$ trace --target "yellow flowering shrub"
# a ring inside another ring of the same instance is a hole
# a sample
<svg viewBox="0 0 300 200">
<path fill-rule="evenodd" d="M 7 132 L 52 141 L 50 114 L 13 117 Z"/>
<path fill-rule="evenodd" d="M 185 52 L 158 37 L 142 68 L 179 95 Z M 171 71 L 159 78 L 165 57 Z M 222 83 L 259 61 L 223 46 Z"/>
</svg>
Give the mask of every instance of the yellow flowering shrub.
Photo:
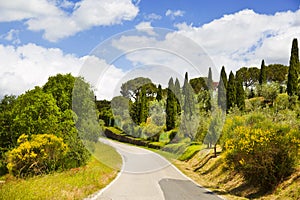
<svg viewBox="0 0 300 200">
<path fill-rule="evenodd" d="M 65 156 L 68 151 L 68 147 L 63 141 L 63 139 L 51 134 L 42 134 L 32 135 L 30 141 L 28 135 L 22 134 L 18 139 L 18 146 L 7 153 L 7 167 L 10 173 L 16 176 L 22 177 L 26 176 L 35 175 L 46 173 L 63 168 L 63 161 Z"/>
<path fill-rule="evenodd" d="M 236 126 L 231 134 L 235 136 L 226 141 L 225 146 L 226 150 L 225 155 L 226 164 L 242 174 L 248 181 L 264 188 L 273 188 L 281 181 L 292 172 L 297 156 L 300 143 L 299 136 L 299 132 L 283 124 L 270 125 L 265 119 L 266 127 L 268 128 L 259 128 L 249 125 Z"/>
</svg>

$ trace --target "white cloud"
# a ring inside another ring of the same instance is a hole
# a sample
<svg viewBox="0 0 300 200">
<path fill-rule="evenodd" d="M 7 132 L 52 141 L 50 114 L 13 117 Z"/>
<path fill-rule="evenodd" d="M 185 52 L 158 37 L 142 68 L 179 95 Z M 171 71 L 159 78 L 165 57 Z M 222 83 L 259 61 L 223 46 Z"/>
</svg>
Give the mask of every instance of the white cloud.
<svg viewBox="0 0 300 200">
<path fill-rule="evenodd" d="M 83 0 L 74 4 L 68 1 L 64 1 L 60 2 L 43 0 L 29 0 L 25 1 L 21 0 L 16 0 L 12 1 L 0 1 L 0 22 L 4 22 L 25 20 L 29 30 L 36 31 L 44 31 L 44 38 L 54 42 L 58 40 L 75 34 L 81 31 L 86 30 L 94 26 L 101 26 L 119 24 L 126 20 L 132 20 L 138 13 L 139 9 L 129 0 L 112 0 L 108 1 L 104 0 Z M 72 8 L 71 13 L 65 11 L 61 8 Z"/>
<path fill-rule="evenodd" d="M 154 13 L 150 13 L 150 14 L 145 16 L 145 19 L 148 20 L 159 20 L 163 17 L 159 15 Z"/>
<path fill-rule="evenodd" d="M 71 73 L 75 76 L 82 75 L 91 83 L 93 84 L 96 89 L 96 95 L 101 98 L 110 99 L 112 98 L 114 89 L 119 81 L 120 77 L 124 74 L 122 70 L 112 65 L 108 65 L 105 61 L 91 56 L 77 57 L 71 54 L 64 54 L 59 48 L 45 48 L 31 43 L 29 44 L 17 47 L 0 45 L 0 97 L 6 94 L 13 94 L 18 95 L 30 89 L 32 89 L 36 86 L 41 86 L 47 82 L 49 76 L 53 76 L 59 73 L 65 74 L 67 73 Z"/>
<path fill-rule="evenodd" d="M 165 14 L 167 16 L 172 17 L 170 18 L 175 19 L 175 17 L 183 17 L 183 16 L 185 12 L 181 10 L 172 10 L 168 9 Z"/>
<path fill-rule="evenodd" d="M 13 45 L 14 44 L 20 44 L 21 42 L 19 38 L 19 30 L 13 29 L 10 30 L 10 31 L 5 34 L 1 35 L 0 38 L 2 38 L 8 41 L 11 41 Z"/>
<path fill-rule="evenodd" d="M 142 22 L 138 24 L 134 27 L 139 31 L 144 32 L 145 32 L 150 35 L 156 35 L 156 33 L 155 33 L 151 24 L 151 22 Z"/>
<path fill-rule="evenodd" d="M 20 47 L 6 46 L 0 45 L 0 61 L 1 59 L 0 68 L 0 97 L 4 94 L 19 94 L 24 92 L 29 89 L 31 89 L 38 84 L 40 86 L 45 83 L 50 75 L 54 75 L 58 73 L 68 73 L 72 72 L 74 74 L 78 73 L 82 61 L 81 59 L 69 54 L 64 54 L 60 49 L 52 48 L 47 49 L 37 45 L 33 44 L 28 44 Z"/>
<path fill-rule="evenodd" d="M 125 58 L 132 63 L 132 67 L 130 70 L 137 76 L 144 73 L 149 75 L 148 77 L 163 85 L 166 85 L 171 75 L 180 79 L 183 79 L 184 74 L 188 71 L 191 77 L 207 76 L 208 71 L 208 67 L 214 67 L 211 61 L 197 44 L 188 38 L 176 33 L 169 32 L 163 29 L 154 29 L 158 35 L 155 37 L 143 36 L 130 34 L 130 36 L 125 35 L 112 41 L 112 46 L 125 53 Z M 143 73 L 135 68 L 142 68 Z M 156 79 L 160 77 L 159 81 Z"/>
<path fill-rule="evenodd" d="M 273 15 L 268 15 L 258 14 L 251 10 L 243 10 L 236 13 L 224 16 L 200 27 L 184 24 L 186 23 L 174 25 L 178 28 L 178 32 L 192 39 L 204 48 L 217 66 L 225 65 L 226 69 L 235 70 L 243 66 L 260 66 L 261 60 L 265 59 L 266 63 L 277 63 L 288 64 L 289 57 L 292 39 L 300 36 L 300 10 L 293 12 L 290 11 L 277 13 Z"/>
</svg>

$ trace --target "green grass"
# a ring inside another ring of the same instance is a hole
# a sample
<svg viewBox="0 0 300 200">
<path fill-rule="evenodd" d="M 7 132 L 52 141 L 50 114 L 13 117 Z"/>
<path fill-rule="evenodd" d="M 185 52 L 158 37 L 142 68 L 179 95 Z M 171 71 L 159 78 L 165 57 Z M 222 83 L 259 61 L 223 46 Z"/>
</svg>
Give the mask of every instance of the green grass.
<svg viewBox="0 0 300 200">
<path fill-rule="evenodd" d="M 202 149 L 203 149 L 203 145 L 191 145 L 189 146 L 188 146 L 181 156 L 177 159 L 181 161 L 189 160 L 191 158 Z"/>
<path fill-rule="evenodd" d="M 86 166 L 58 173 L 58 172 L 51 174 L 24 179 L 17 179 L 9 175 L 5 175 L 5 183 L 0 183 L 0 199 L 20 199 L 24 200 L 47 199 L 82 199 L 104 187 L 115 178 L 121 164 L 121 157 L 114 151 L 112 147 L 98 143 L 95 147 L 95 152 L 90 161 Z M 106 158 L 111 158 L 104 164 L 99 161 Z"/>
</svg>

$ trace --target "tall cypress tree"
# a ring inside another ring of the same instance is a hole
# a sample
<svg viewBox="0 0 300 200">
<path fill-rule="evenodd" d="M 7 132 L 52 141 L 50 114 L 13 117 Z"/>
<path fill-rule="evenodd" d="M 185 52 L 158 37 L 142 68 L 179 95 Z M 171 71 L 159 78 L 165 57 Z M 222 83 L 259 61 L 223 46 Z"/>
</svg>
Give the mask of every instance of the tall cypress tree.
<svg viewBox="0 0 300 200">
<path fill-rule="evenodd" d="M 175 86 L 174 90 L 176 101 L 177 113 L 180 113 L 181 112 L 182 98 L 181 100 L 182 96 L 181 93 L 180 84 L 178 78 L 176 78 L 175 82 Z"/>
<path fill-rule="evenodd" d="M 225 88 L 226 90 L 228 82 L 227 77 L 226 70 L 225 72 L 225 68 L 226 67 L 222 66 L 221 73 L 222 81 Z"/>
<path fill-rule="evenodd" d="M 236 77 L 236 81 L 235 79 L 236 85 L 236 104 L 240 110 L 244 110 L 245 108 L 245 94 L 243 86 L 242 78 L 237 76 Z"/>
<path fill-rule="evenodd" d="M 146 95 L 146 90 L 145 86 L 142 86 L 141 93 L 139 101 L 139 123 L 146 122 L 148 115 L 148 101 Z"/>
<path fill-rule="evenodd" d="M 218 104 L 220 108 L 224 111 L 226 110 L 226 91 L 227 81 L 227 77 L 224 66 L 223 66 L 221 70 L 219 83 L 218 86 Z"/>
<path fill-rule="evenodd" d="M 298 75 L 300 70 L 299 61 L 299 56 L 298 43 L 296 38 L 294 38 L 292 44 L 291 55 L 290 57 L 288 77 L 287 88 L 287 92 L 289 96 L 291 96 L 295 94 L 297 94 L 298 84 Z M 300 94 L 300 93 L 298 94 L 299 96 Z"/>
<path fill-rule="evenodd" d="M 175 128 L 176 114 L 176 101 L 175 96 L 173 92 L 174 91 L 174 87 L 173 78 L 170 78 L 168 85 L 167 93 L 166 108 L 166 127 L 167 131 L 168 131 Z"/>
<path fill-rule="evenodd" d="M 259 84 L 261 85 L 266 83 L 267 81 L 266 67 L 265 64 L 264 60 L 262 60 L 260 72 L 259 79 Z"/>
<path fill-rule="evenodd" d="M 207 82 L 207 86 L 210 92 L 211 91 L 213 90 L 213 86 L 212 73 L 211 68 L 209 68 L 208 77 Z"/>
<path fill-rule="evenodd" d="M 231 70 L 229 77 L 228 85 L 227 88 L 226 92 L 228 93 L 226 93 L 227 99 L 227 111 L 232 107 L 233 107 L 236 102 L 236 87 L 234 74 L 233 74 Z"/>
<path fill-rule="evenodd" d="M 162 88 L 160 84 L 159 83 L 156 97 L 157 102 L 158 100 L 159 102 L 162 98 Z"/>
<path fill-rule="evenodd" d="M 187 119 L 191 119 L 192 116 L 195 109 L 195 102 L 193 89 L 189 83 L 188 79 L 188 75 L 186 72 L 183 88 L 184 104 L 183 106 L 184 114 Z"/>
</svg>

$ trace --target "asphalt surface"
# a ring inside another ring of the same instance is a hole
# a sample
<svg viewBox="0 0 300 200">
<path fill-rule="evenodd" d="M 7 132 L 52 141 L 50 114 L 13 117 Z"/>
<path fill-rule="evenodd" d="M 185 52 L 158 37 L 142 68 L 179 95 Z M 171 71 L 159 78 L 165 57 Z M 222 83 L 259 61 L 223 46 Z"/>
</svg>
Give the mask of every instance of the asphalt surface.
<svg viewBox="0 0 300 200">
<path fill-rule="evenodd" d="M 202 187 L 196 184 L 184 175 L 166 159 L 155 153 L 138 147 L 132 146 L 126 144 L 104 139 L 100 140 L 114 147 L 121 155 L 123 159 L 123 166 L 121 171 L 115 180 L 105 188 L 88 199 L 107 200 L 182 200 L 186 199 L 191 200 L 221 200 L 222 198 Z"/>
</svg>

